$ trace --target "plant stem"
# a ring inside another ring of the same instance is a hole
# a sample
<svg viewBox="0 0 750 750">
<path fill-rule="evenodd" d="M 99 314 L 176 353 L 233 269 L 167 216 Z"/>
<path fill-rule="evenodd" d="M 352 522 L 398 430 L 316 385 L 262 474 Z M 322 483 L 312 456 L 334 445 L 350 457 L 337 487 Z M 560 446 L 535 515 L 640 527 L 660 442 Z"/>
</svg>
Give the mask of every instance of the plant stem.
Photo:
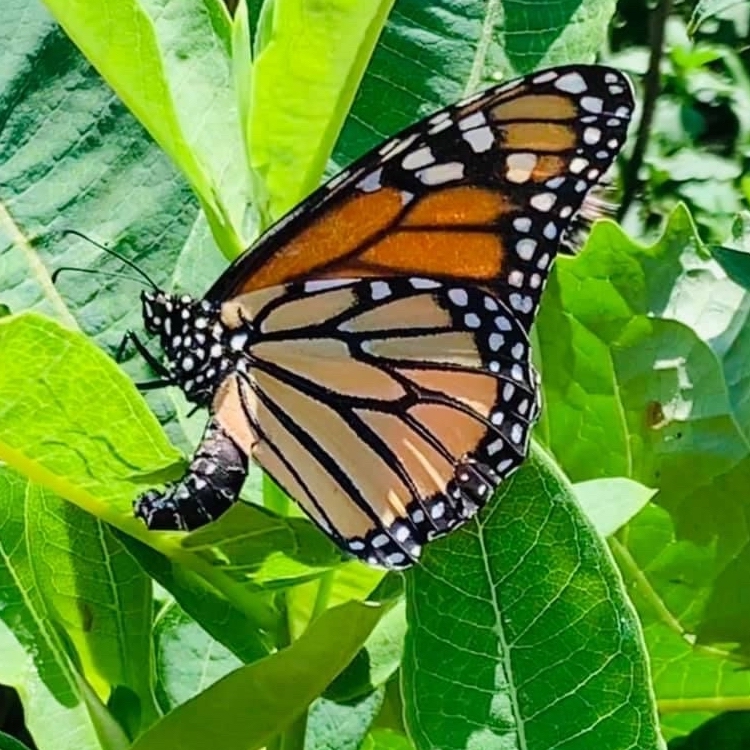
<svg viewBox="0 0 750 750">
<path fill-rule="evenodd" d="M 334 571 L 328 571 L 321 576 L 318 583 L 318 587 L 310 619 L 311 621 L 315 619 L 327 609 L 334 578 Z"/>
<path fill-rule="evenodd" d="M 659 0 L 651 13 L 650 24 L 650 42 L 651 48 L 649 66 L 644 78 L 644 98 L 641 118 L 633 151 L 630 160 L 624 169 L 623 180 L 623 195 L 617 219 L 622 220 L 634 199 L 639 184 L 638 175 L 644 158 L 657 101 L 661 86 L 660 69 L 664 45 L 666 23 L 672 8 L 672 0 Z"/>
<path fill-rule="evenodd" d="M 304 750 L 307 721 L 307 709 L 301 715 L 285 728 L 283 732 L 275 739 L 273 743 L 269 743 L 267 750 Z M 279 595 L 279 608 L 281 612 L 281 625 L 278 632 L 277 643 L 279 649 L 289 646 L 293 641 L 291 624 L 286 592 Z"/>
</svg>

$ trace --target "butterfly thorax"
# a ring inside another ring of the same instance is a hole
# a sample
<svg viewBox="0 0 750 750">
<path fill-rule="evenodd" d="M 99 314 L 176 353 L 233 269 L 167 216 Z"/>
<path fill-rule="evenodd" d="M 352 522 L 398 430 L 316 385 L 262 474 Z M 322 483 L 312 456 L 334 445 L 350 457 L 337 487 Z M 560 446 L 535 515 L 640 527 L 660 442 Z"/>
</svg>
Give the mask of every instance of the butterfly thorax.
<svg viewBox="0 0 750 750">
<path fill-rule="evenodd" d="M 229 327 L 221 320 L 221 305 L 186 295 L 177 295 L 157 291 L 142 293 L 142 310 L 145 327 L 149 334 L 158 336 L 165 356 L 169 380 L 183 391 L 188 400 L 200 406 L 207 406 L 211 401 L 218 387 L 230 372 L 236 369 L 244 356 L 245 346 L 252 332 L 251 322 L 244 322 L 238 327 Z"/>
</svg>

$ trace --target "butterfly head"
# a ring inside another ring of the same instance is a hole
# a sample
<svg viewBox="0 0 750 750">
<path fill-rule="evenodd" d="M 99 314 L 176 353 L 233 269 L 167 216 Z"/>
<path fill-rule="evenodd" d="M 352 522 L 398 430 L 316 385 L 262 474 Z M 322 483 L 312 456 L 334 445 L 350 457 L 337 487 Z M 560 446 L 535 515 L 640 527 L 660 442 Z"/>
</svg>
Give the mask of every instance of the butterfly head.
<svg viewBox="0 0 750 750">
<path fill-rule="evenodd" d="M 175 295 L 158 290 L 143 292 L 141 296 L 144 325 L 148 333 L 159 337 L 166 359 L 169 380 L 182 389 L 189 401 L 201 406 L 208 405 L 217 389 L 231 368 L 237 366 L 236 357 L 231 356 L 227 341 L 230 332 L 222 321 L 220 307 L 213 303 L 186 295 Z"/>
</svg>

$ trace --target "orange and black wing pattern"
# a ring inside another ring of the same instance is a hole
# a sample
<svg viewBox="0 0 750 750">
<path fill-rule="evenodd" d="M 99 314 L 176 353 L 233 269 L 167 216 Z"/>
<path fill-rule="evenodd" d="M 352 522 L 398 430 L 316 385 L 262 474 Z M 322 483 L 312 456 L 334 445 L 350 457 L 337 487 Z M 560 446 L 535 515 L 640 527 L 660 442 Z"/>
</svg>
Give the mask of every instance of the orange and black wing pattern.
<svg viewBox="0 0 750 750">
<path fill-rule="evenodd" d="M 248 364 L 226 379 L 212 409 L 217 426 L 263 467 L 318 525 L 345 549 L 371 563 L 396 570 L 416 562 L 424 544 L 467 522 L 488 499 L 499 482 L 519 466 L 526 455 L 530 431 L 539 411 L 536 373 L 531 366 L 528 336 L 510 309 L 498 297 L 475 286 L 418 277 L 376 278 L 293 283 L 242 296 L 224 306 L 226 318 L 253 320 L 255 335 L 245 350 Z"/>
<path fill-rule="evenodd" d="M 616 70 L 600 66 L 577 65 L 550 69 L 488 90 L 437 113 L 397 135 L 321 187 L 231 265 L 207 294 L 209 300 L 220 301 L 262 288 L 305 279 L 380 277 L 417 275 L 461 280 L 493 288 L 503 285 L 519 290 L 518 314 L 523 318 L 570 222 L 590 189 L 597 183 L 622 147 L 633 108 L 632 89 L 627 79 Z"/>
<path fill-rule="evenodd" d="M 144 294 L 144 317 L 148 331 L 161 336 L 171 380 L 195 403 L 210 406 L 211 420 L 185 478 L 162 493 L 153 489 L 139 500 L 135 511 L 153 528 L 193 528 L 216 518 L 237 498 L 251 457 L 256 460 L 339 546 L 369 563 L 397 570 L 416 562 L 424 544 L 467 522 L 487 501 L 498 484 L 522 464 L 540 407 L 538 377 L 531 364 L 529 333 L 552 262 L 577 212 L 623 145 L 633 106 L 630 84 L 620 72 L 600 66 L 571 66 L 547 70 L 489 90 L 432 116 L 393 138 L 314 193 L 226 271 L 202 300 L 153 292 Z"/>
</svg>

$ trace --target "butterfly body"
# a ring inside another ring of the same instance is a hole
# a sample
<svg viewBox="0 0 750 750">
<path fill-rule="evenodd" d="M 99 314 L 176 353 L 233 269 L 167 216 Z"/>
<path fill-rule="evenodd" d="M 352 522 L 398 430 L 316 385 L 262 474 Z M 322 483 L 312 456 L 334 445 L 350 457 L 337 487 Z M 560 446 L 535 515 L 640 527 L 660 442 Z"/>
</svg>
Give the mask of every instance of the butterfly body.
<svg viewBox="0 0 750 750">
<path fill-rule="evenodd" d="M 472 519 L 501 481 L 521 465 L 540 406 L 538 378 L 532 367 L 528 336 L 552 262 L 570 222 L 623 143 L 633 102 L 628 83 L 619 72 L 595 66 L 573 66 L 546 71 L 490 90 L 424 120 L 361 159 L 293 211 L 222 275 L 202 300 L 150 292 L 142 296 L 146 330 L 160 337 L 170 378 L 195 403 L 210 409 L 208 428 L 184 479 L 163 491 L 152 490 L 137 501 L 135 512 L 153 528 L 195 528 L 221 515 L 237 498 L 251 457 L 344 549 L 370 563 L 398 570 L 418 560 L 423 545 Z"/>
</svg>

